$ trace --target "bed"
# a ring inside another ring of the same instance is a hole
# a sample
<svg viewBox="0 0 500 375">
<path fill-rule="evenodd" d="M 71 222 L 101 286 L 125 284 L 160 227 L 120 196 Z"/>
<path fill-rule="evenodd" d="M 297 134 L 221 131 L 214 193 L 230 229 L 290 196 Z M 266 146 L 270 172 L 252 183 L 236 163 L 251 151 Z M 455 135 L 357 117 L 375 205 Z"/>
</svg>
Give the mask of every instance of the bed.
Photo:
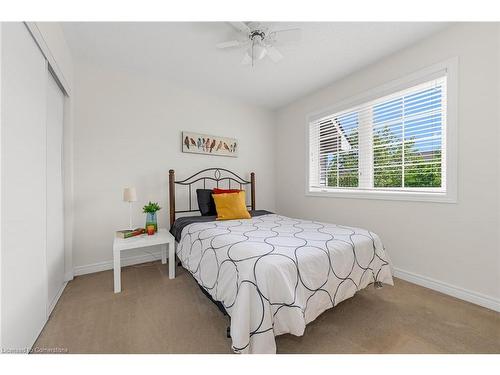
<svg viewBox="0 0 500 375">
<path fill-rule="evenodd" d="M 230 329 L 233 351 L 237 353 L 276 353 L 275 336 L 287 333 L 299 336 L 303 335 L 306 325 L 326 310 L 351 297 L 358 291 L 372 284 L 379 286 L 383 283 L 393 285 L 390 263 L 380 238 L 374 233 L 364 229 L 300 219 L 291 218 L 267 211 L 255 209 L 255 173 L 248 182 L 229 170 L 218 168 L 210 168 L 199 172 L 185 180 L 176 181 L 174 171 L 170 170 L 169 187 L 171 230 L 176 239 L 176 253 L 183 267 L 188 270 L 205 293 L 231 318 Z M 178 214 L 194 213 L 192 188 L 195 183 L 202 183 L 205 188 L 209 181 L 219 187 L 221 183 L 242 189 L 250 187 L 249 202 L 250 219 L 217 221 L 214 216 L 186 216 L 177 218 Z M 188 189 L 187 197 L 189 201 L 188 209 L 176 210 L 176 185 Z"/>
</svg>

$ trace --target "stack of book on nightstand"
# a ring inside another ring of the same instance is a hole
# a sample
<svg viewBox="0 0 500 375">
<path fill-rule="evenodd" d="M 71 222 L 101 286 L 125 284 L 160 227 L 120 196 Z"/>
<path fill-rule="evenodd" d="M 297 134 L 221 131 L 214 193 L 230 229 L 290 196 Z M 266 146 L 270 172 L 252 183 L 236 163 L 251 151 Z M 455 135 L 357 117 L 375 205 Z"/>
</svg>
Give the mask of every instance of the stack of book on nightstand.
<svg viewBox="0 0 500 375">
<path fill-rule="evenodd" d="M 129 230 L 124 230 L 116 231 L 116 237 L 119 238 L 127 238 L 134 237 L 140 235 L 147 233 L 146 232 L 144 228 L 135 228 L 137 229 Z"/>
</svg>

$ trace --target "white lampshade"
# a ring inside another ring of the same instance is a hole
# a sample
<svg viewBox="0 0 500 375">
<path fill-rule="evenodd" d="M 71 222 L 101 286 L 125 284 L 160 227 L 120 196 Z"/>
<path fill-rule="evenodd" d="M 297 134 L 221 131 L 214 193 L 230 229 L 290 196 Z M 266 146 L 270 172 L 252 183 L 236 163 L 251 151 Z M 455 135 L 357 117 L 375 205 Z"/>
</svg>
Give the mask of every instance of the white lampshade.
<svg viewBox="0 0 500 375">
<path fill-rule="evenodd" d="M 128 187 L 123 189 L 123 201 L 128 202 L 133 202 L 137 201 L 137 196 L 135 187 Z"/>
<path fill-rule="evenodd" d="M 265 57 L 266 53 L 267 55 L 267 50 L 261 43 L 257 42 L 256 42 L 247 50 L 247 54 L 252 58 L 252 54 L 255 60 L 260 60 Z"/>
</svg>

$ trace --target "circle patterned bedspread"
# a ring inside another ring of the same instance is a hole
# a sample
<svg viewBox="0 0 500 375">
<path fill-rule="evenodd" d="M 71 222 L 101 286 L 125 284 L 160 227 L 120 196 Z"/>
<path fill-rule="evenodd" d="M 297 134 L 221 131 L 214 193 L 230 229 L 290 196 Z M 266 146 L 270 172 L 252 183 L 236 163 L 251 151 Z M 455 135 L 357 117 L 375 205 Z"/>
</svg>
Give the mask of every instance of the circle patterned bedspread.
<svg viewBox="0 0 500 375">
<path fill-rule="evenodd" d="M 239 353 L 276 353 L 275 336 L 286 333 L 302 336 L 306 325 L 326 310 L 351 297 L 359 290 L 376 281 L 393 285 L 391 270 L 386 252 L 379 237 L 368 230 L 306 220 L 294 219 L 274 214 L 269 214 L 244 220 L 215 221 L 191 224 L 184 228 L 177 250 L 177 254 L 183 265 L 212 297 L 223 304 L 231 318 L 232 350 Z"/>
</svg>

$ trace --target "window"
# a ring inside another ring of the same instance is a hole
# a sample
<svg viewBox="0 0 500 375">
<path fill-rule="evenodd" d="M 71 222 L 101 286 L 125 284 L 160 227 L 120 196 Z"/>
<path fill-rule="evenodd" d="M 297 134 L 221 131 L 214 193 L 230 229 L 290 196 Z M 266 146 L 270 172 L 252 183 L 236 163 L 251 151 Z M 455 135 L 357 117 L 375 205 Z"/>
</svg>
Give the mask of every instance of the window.
<svg viewBox="0 0 500 375">
<path fill-rule="evenodd" d="M 369 100 L 358 101 L 357 105 L 344 105 L 342 110 L 326 112 L 309 120 L 309 164 L 308 193 L 349 197 L 386 198 L 406 199 L 419 198 L 433 200 L 454 201 L 449 193 L 453 190 L 447 183 L 448 172 L 447 165 L 448 70 L 440 70 L 407 85 L 398 84 L 399 88 L 390 90 L 384 87 L 385 96 L 373 92 Z"/>
<path fill-rule="evenodd" d="M 359 171 L 358 168 L 358 118 L 357 113 L 349 113 L 335 118 L 331 118 L 319 123 L 319 157 L 320 185 L 324 186 L 341 187 L 357 187 Z"/>
</svg>

